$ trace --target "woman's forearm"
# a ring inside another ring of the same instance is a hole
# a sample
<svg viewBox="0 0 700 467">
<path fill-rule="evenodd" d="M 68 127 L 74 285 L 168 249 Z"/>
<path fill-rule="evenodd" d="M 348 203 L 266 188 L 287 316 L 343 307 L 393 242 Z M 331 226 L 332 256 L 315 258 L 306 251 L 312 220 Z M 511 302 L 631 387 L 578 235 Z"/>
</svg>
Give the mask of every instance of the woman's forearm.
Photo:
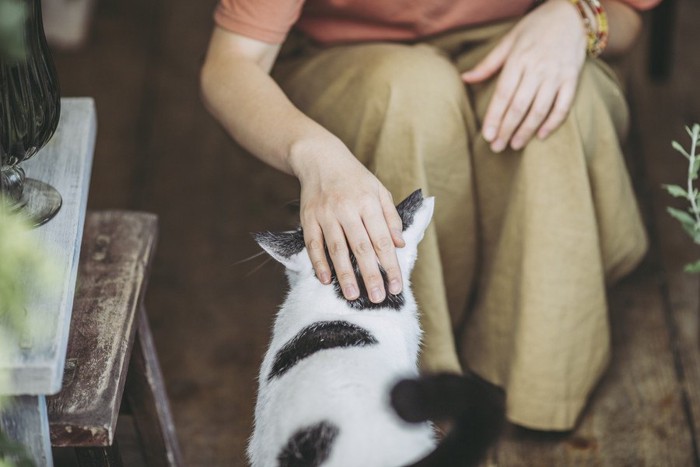
<svg viewBox="0 0 700 467">
<path fill-rule="evenodd" d="M 636 10 L 624 2 L 613 0 L 605 0 L 602 4 L 607 13 L 609 25 L 609 38 L 607 47 L 602 56 L 609 57 L 616 56 L 626 52 L 633 46 L 641 28 L 641 16 Z"/>
<path fill-rule="evenodd" d="M 275 45 L 265 51 L 243 50 L 230 43 L 226 32 L 218 31 L 213 36 L 208 55 L 201 73 L 201 87 L 204 103 L 208 109 L 238 143 L 264 162 L 282 171 L 300 177 L 299 171 L 307 161 L 302 160 L 301 153 L 316 154 L 325 146 L 343 145 L 333 135 L 301 112 L 293 105 L 268 73 L 277 51 Z"/>
</svg>

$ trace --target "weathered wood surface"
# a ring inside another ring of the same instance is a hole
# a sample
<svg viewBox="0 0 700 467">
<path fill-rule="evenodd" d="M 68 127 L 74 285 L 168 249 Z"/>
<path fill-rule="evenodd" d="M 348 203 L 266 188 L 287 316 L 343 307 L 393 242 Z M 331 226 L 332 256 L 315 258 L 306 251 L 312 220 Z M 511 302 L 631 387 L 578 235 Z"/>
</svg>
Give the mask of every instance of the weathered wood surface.
<svg viewBox="0 0 700 467">
<path fill-rule="evenodd" d="M 167 395 L 145 309 L 142 307 L 138 315 L 138 327 L 127 382 L 126 395 L 144 452 L 148 467 L 178 467 L 184 465 L 181 454 Z"/>
<path fill-rule="evenodd" d="M 662 291 L 667 323 L 671 333 L 675 372 L 680 386 L 680 394 L 684 401 L 687 423 L 694 438 L 694 466 L 700 466 L 700 356 L 700 276 L 683 272 L 684 265 L 700 258 L 700 248 L 692 242 L 679 225 L 666 211 L 667 205 L 685 209 L 686 205 L 668 195 L 662 188 L 662 184 L 686 185 L 687 161 L 670 147 L 673 139 L 688 149 L 690 140 L 683 126 L 700 123 L 700 89 L 697 84 L 700 76 L 700 56 L 697 52 L 697 45 L 700 38 L 697 22 L 700 17 L 700 3 L 680 0 L 674 2 L 676 10 L 673 32 L 674 49 L 671 79 L 661 85 L 653 85 L 642 79 L 634 80 L 632 89 L 634 113 L 639 131 L 634 138 L 644 169 L 645 193 L 656 247 L 654 251 L 659 273 L 658 280 Z"/>
<path fill-rule="evenodd" d="M 124 466 L 119 447 L 115 440 L 114 445 L 100 448 L 93 447 L 89 448 L 76 448 L 77 467 L 122 467 Z"/>
<path fill-rule="evenodd" d="M 511 429 L 507 431 L 486 465 L 519 466 L 648 466 L 692 466 L 694 461 L 692 440 L 683 409 L 683 403 L 675 373 L 669 332 L 666 327 L 663 304 L 656 272 L 653 268 L 645 267 L 612 290 L 610 303 L 614 351 L 611 366 L 597 389 L 578 426 L 572 433 L 550 434 Z"/>
<path fill-rule="evenodd" d="M 48 429 L 46 401 L 44 396 L 18 396 L 11 398 L 10 402 L 3 407 L 2 414 L 0 418 L 0 430 L 13 440 L 18 442 L 25 447 L 27 453 L 37 467 L 53 467 L 52 455 Z"/>
<path fill-rule="evenodd" d="M 89 98 L 62 99 L 61 116 L 57 132 L 47 145 L 35 156 L 23 164 L 28 177 L 35 178 L 53 185 L 63 196 L 63 206 L 54 219 L 32 232 L 51 254 L 56 266 L 56 281 L 49 287 L 43 283 L 32 283 L 29 296 L 33 299 L 27 308 L 28 333 L 11 344 L 16 349 L 0 356 L 0 378 L 7 378 L 9 385 L 5 393 L 39 395 L 56 393 L 60 388 L 63 373 L 82 232 L 84 220 L 96 131 L 96 116 L 93 100 Z"/>
<path fill-rule="evenodd" d="M 90 212 L 86 225 L 79 271 L 79 277 L 67 354 L 68 361 L 62 391 L 48 400 L 52 445 L 57 446 L 105 446 L 112 443 L 137 324 L 136 315 L 143 298 L 157 236 L 157 218 L 151 214 L 120 211 Z"/>
</svg>

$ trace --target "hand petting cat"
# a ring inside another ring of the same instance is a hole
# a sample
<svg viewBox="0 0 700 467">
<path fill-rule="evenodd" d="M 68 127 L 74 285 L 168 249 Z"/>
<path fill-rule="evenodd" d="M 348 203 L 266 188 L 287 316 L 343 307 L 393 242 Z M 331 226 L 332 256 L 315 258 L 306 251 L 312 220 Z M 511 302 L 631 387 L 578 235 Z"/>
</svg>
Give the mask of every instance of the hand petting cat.
<svg viewBox="0 0 700 467">
<path fill-rule="evenodd" d="M 339 140 L 328 139 L 322 143 L 324 147 L 309 148 L 309 152 L 289 160 L 301 184 L 301 222 L 304 233 L 306 246 L 317 277 L 326 285 L 330 282 L 332 266 L 335 271 L 345 297 L 354 301 L 359 295 L 359 289 L 350 259 L 348 245 L 356 257 L 370 300 L 375 303 L 383 302 L 387 293 L 399 294 L 403 286 L 395 248 L 404 246 L 402 235 L 402 222 L 396 210 L 390 193 L 369 170 L 365 168 Z M 379 268 L 379 264 L 386 272 L 390 290 L 385 290 Z M 324 241 L 327 246 L 332 265 L 327 262 Z"/>
</svg>

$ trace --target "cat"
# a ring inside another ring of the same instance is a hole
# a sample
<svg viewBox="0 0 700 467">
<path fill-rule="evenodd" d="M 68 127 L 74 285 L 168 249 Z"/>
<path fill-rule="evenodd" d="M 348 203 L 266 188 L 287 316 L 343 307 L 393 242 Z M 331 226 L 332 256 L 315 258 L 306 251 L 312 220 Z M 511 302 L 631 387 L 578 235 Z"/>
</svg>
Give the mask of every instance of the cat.
<svg viewBox="0 0 700 467">
<path fill-rule="evenodd" d="M 271 343 L 261 366 L 253 434 L 248 446 L 248 457 L 253 467 L 332 467 L 467 466 L 477 462 L 499 430 L 503 407 L 501 395 L 487 384 L 472 376 L 442 374 L 419 377 L 417 364 L 421 335 L 417 307 L 408 278 L 416 260 L 417 248 L 432 217 L 435 199 L 426 197 L 418 190 L 396 206 L 403 223 L 405 247 L 396 250 L 405 285 L 401 293 L 388 296 L 379 304 L 369 301 L 353 254 L 351 258 L 361 291 L 359 299 L 351 301 L 345 299 L 333 270 L 331 285 L 324 285 L 316 278 L 306 250 L 301 229 L 279 233 L 266 232 L 255 235 L 255 239 L 266 252 L 285 266 L 290 290 L 276 317 Z M 436 449 L 435 430 L 427 419 L 452 418 L 455 427 Z M 386 273 L 381 270 L 386 286 Z"/>
</svg>

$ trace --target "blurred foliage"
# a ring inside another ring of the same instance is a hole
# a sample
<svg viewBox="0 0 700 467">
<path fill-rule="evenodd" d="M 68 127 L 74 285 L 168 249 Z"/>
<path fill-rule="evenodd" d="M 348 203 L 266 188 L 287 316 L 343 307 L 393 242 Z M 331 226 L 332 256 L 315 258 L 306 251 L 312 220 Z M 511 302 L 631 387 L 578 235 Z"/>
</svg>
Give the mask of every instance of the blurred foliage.
<svg viewBox="0 0 700 467">
<path fill-rule="evenodd" d="M 0 199 L 0 360 L 10 359 L 16 347 L 17 337 L 30 333 L 35 338 L 40 338 L 45 329 L 30 329 L 26 319 L 26 307 L 29 303 L 29 284 L 39 282 L 47 285 L 47 289 L 58 283 L 56 271 L 49 255 L 31 233 L 29 224 L 20 214 L 12 212 Z M 25 467 L 34 465 L 27 455 L 25 448 L 10 440 L 0 431 L 0 467 Z M 0 394 L 5 393 L 9 382 L 0 378 Z M 0 397 L 0 412 L 11 399 Z"/>
<path fill-rule="evenodd" d="M 0 60 L 19 60 L 25 56 L 25 49 L 23 29 L 27 15 L 27 8 L 24 0 L 0 0 Z"/>
<path fill-rule="evenodd" d="M 700 154 L 697 154 L 698 145 L 700 141 L 700 124 L 695 123 L 692 127 L 686 127 L 686 130 L 691 140 L 689 149 L 685 149 L 681 144 L 676 141 L 672 141 L 672 147 L 679 153 L 686 158 L 688 163 L 687 182 L 685 187 L 671 184 L 663 185 L 667 192 L 673 197 L 686 199 L 688 206 L 684 209 L 678 209 L 671 207 L 667 207 L 667 210 L 671 216 L 678 220 L 685 231 L 693 240 L 696 244 L 700 245 L 700 190 L 696 187 L 698 176 L 700 169 Z M 685 272 L 700 273 L 700 259 L 696 262 L 686 265 Z"/>
</svg>

